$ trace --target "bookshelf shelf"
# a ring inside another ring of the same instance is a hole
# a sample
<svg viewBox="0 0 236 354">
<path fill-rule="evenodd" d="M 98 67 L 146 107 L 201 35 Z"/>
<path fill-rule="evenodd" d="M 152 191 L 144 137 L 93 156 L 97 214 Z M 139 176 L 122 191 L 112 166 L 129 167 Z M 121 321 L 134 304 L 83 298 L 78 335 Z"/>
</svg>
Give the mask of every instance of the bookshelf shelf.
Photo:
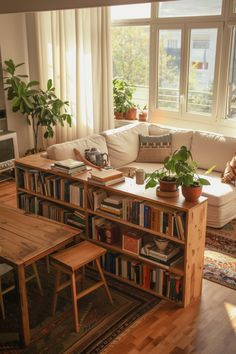
<svg viewBox="0 0 236 354">
<path fill-rule="evenodd" d="M 88 212 L 91 214 L 106 218 L 109 220 L 120 223 L 120 224 L 134 228 L 145 232 L 152 233 L 153 236 L 160 236 L 176 243 L 183 245 L 185 245 L 185 241 L 180 240 L 175 237 L 172 237 L 167 235 L 163 233 L 158 232 L 145 227 L 143 227 L 139 225 L 131 223 L 120 218 L 114 217 L 108 213 L 99 212 L 88 209 Z"/>
<path fill-rule="evenodd" d="M 54 161 L 45 159 L 39 155 L 33 155 L 16 160 L 16 177 L 18 206 L 27 211 L 33 212 L 51 219 L 67 223 L 74 222 L 73 226 L 85 228 L 85 232 L 81 239 L 87 239 L 107 249 L 106 259 L 100 260 L 106 274 L 149 292 L 157 296 L 185 307 L 200 298 L 201 294 L 203 263 L 205 242 L 207 199 L 202 197 L 195 203 L 186 202 L 182 196 L 168 199 L 156 197 L 154 189 L 145 190 L 144 185 L 136 185 L 135 180 L 126 177 L 125 182 L 110 186 L 100 186 L 88 179 L 89 175 L 88 171 L 71 176 L 51 169 L 51 165 Z M 145 236 L 144 245 L 149 240 L 164 239 L 171 242 L 181 253 L 176 254 L 177 262 L 170 266 L 155 261 L 138 254 L 131 253 L 122 246 L 122 235 L 127 230 Z M 122 199 L 124 219 L 111 213 L 100 210 L 92 210 L 96 208 L 92 203 L 97 191 L 110 196 L 116 196 Z M 114 228 L 119 228 L 118 239 L 109 243 L 102 236 L 94 237 L 93 231 L 100 227 L 95 223 L 95 219 L 99 221 L 104 220 Z M 74 197 L 71 185 L 78 189 L 78 205 L 70 202 Z M 131 210 L 138 210 L 138 214 L 132 211 L 131 215 L 128 219 L 128 212 L 125 208 L 125 201 L 129 200 Z M 144 211 L 146 207 L 150 209 L 150 223 L 144 223 L 142 218 L 147 217 Z M 161 222 L 154 222 L 154 217 L 156 212 L 161 213 Z M 113 267 L 111 272 L 109 267 Z"/>
</svg>

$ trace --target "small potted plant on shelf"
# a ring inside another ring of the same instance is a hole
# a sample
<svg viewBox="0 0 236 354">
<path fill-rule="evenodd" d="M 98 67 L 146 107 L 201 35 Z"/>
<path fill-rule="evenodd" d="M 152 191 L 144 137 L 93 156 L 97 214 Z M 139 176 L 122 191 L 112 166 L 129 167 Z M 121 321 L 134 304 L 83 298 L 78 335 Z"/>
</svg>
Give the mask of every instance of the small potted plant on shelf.
<svg viewBox="0 0 236 354">
<path fill-rule="evenodd" d="M 128 102 L 126 106 L 126 110 L 125 119 L 130 120 L 135 120 L 137 117 L 137 109 L 136 105 L 132 102 Z"/>
<path fill-rule="evenodd" d="M 147 173 L 146 176 L 146 180 L 145 189 L 152 188 L 158 186 L 159 190 L 165 192 L 174 192 L 178 190 L 177 177 L 175 171 L 175 162 L 176 164 L 175 158 L 173 155 L 169 155 L 164 161 L 164 166 L 159 169 L 151 173 Z"/>
<path fill-rule="evenodd" d="M 210 185 L 210 183 L 207 179 L 200 177 L 198 173 L 197 174 L 197 170 L 198 164 L 194 161 L 190 150 L 187 149 L 185 145 L 180 148 L 174 154 L 176 159 L 175 170 L 178 185 L 181 185 L 183 195 L 187 201 L 193 202 L 198 200 L 201 195 L 202 191 L 202 185 Z M 204 173 L 208 174 L 215 168 L 215 164 Z"/>
<path fill-rule="evenodd" d="M 114 114 L 116 119 L 125 119 L 126 117 L 126 112 L 130 109 L 132 100 L 132 97 L 134 90 L 128 83 L 127 81 L 122 78 L 114 78 L 113 81 L 113 98 Z"/>
<path fill-rule="evenodd" d="M 138 117 L 139 117 L 139 121 L 146 121 L 147 119 L 147 113 L 148 113 L 147 109 L 147 105 L 144 105 L 142 109 L 140 111 Z"/>
</svg>

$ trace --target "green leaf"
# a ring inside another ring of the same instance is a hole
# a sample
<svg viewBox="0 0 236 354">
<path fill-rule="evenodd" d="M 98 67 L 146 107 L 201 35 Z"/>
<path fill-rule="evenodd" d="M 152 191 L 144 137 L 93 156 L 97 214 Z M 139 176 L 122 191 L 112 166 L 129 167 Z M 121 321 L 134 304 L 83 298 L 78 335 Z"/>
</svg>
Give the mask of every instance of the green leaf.
<svg viewBox="0 0 236 354">
<path fill-rule="evenodd" d="M 200 185 L 210 185 L 210 182 L 206 179 L 202 178 L 198 178 L 198 180 L 196 181 L 198 181 Z"/>
<path fill-rule="evenodd" d="M 146 183 L 145 188 L 145 189 L 152 188 L 154 188 L 157 184 L 157 182 L 153 179 L 151 179 Z"/>
<path fill-rule="evenodd" d="M 27 85 L 27 87 L 30 87 L 39 85 L 39 82 L 37 81 L 30 81 Z"/>
<path fill-rule="evenodd" d="M 30 100 L 26 97 L 22 97 L 22 98 L 24 101 L 26 105 L 29 109 L 34 109 L 34 107 Z"/>
<path fill-rule="evenodd" d="M 47 84 L 47 90 L 50 90 L 52 87 L 52 80 L 50 79 L 48 79 Z"/>
</svg>

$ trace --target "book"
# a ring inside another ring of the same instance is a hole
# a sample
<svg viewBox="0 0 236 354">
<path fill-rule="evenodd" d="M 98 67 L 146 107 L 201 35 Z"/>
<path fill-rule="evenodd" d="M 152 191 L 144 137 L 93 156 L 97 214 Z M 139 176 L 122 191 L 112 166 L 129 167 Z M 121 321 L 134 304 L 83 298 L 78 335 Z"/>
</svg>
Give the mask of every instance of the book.
<svg viewBox="0 0 236 354">
<path fill-rule="evenodd" d="M 108 196 L 108 197 L 104 199 L 104 203 L 106 203 L 108 205 L 122 205 L 123 200 L 123 196 L 115 195 L 112 195 Z"/>
<path fill-rule="evenodd" d="M 84 172 L 88 170 L 87 166 L 85 165 L 78 167 L 70 169 L 66 168 L 53 165 L 51 165 L 51 169 L 55 171 L 62 172 L 62 173 L 70 175 L 81 172 Z"/>
<path fill-rule="evenodd" d="M 123 172 L 121 172 L 117 170 L 113 169 L 108 169 L 110 170 L 95 170 L 91 171 L 90 175 L 91 175 L 90 179 L 95 181 L 106 182 L 115 179 L 123 177 Z"/>
<path fill-rule="evenodd" d="M 105 191 L 101 189 L 97 189 L 92 192 L 93 194 L 93 208 L 95 211 L 100 208 L 101 203 L 107 195 L 106 191 Z"/>
<path fill-rule="evenodd" d="M 69 159 L 58 161 L 55 162 L 54 165 L 55 166 L 61 167 L 65 169 L 70 169 L 77 168 L 83 166 L 85 166 L 85 163 L 81 161 L 76 160 L 69 158 L 71 159 Z"/>
<path fill-rule="evenodd" d="M 88 177 L 88 181 L 91 181 L 97 184 L 98 185 L 104 186 L 108 186 L 123 182 L 125 181 L 125 177 L 121 177 L 114 179 L 102 182 L 101 180 L 101 182 L 96 180 L 94 180 Z"/>
<path fill-rule="evenodd" d="M 103 201 L 100 206 L 100 209 L 104 211 L 109 212 L 116 215 L 122 215 L 122 208 L 114 208 L 105 204 L 103 204 Z"/>
</svg>

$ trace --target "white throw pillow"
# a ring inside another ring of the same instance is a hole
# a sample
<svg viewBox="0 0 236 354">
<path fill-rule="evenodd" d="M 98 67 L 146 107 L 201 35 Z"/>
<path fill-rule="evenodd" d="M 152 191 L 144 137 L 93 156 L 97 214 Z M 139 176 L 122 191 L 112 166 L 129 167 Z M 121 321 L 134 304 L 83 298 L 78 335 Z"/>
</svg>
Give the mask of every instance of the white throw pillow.
<svg viewBox="0 0 236 354">
<path fill-rule="evenodd" d="M 115 129 L 106 131 L 102 133 L 105 137 L 107 145 L 111 166 L 115 168 L 120 167 L 129 163 L 136 160 L 138 154 L 139 148 L 139 134 L 148 135 L 148 124 L 144 123 L 138 124 L 132 124 Z"/>
</svg>

